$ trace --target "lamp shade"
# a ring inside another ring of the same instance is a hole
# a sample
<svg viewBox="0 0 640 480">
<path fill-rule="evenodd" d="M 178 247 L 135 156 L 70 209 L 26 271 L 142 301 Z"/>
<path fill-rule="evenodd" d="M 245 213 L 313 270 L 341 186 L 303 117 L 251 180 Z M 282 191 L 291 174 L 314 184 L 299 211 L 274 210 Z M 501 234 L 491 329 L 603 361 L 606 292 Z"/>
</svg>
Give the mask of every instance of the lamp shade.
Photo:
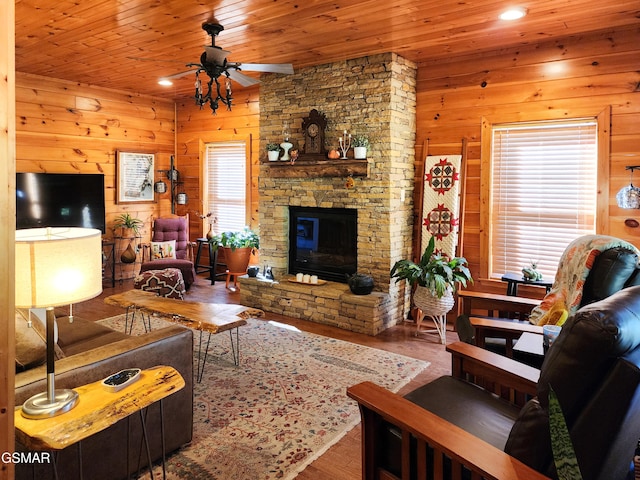
<svg viewBox="0 0 640 480">
<path fill-rule="evenodd" d="M 83 228 L 50 227 L 44 228 L 17 230 L 15 250 L 15 307 L 26 308 L 51 307 L 81 302 L 93 298 L 102 292 L 102 247 L 100 230 Z"/>
</svg>

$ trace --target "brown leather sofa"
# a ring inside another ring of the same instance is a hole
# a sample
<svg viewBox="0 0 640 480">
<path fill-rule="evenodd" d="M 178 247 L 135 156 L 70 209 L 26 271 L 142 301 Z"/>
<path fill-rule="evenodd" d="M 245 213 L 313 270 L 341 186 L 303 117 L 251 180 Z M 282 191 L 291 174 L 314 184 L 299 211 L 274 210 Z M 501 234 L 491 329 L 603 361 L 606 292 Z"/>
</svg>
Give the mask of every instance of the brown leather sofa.
<svg viewBox="0 0 640 480">
<path fill-rule="evenodd" d="M 193 334 L 191 330 L 177 325 L 153 331 L 140 336 L 129 336 L 96 323 L 76 318 L 71 325 L 65 317 L 58 319 L 58 345 L 66 356 L 56 361 L 56 388 L 71 388 L 100 380 L 123 369 L 135 367 L 144 369 L 158 365 L 170 365 L 180 372 L 186 383 L 185 388 L 163 400 L 165 453 L 171 452 L 191 441 L 193 425 Z M 82 441 L 81 446 L 83 478 L 111 480 L 129 478 L 131 474 L 147 464 L 147 456 L 143 444 L 140 416 L 135 414 L 103 431 Z M 42 365 L 16 374 L 15 402 L 18 406 L 34 394 L 46 391 L 46 367 Z M 160 419 L 160 407 L 157 403 L 148 408 L 146 423 L 150 445 L 152 462 L 162 458 L 162 441 Z M 80 478 L 78 455 L 78 445 L 73 445 L 59 452 L 57 463 L 58 478 L 65 479 Z M 55 478 L 52 465 L 37 465 L 17 464 L 16 469 L 16 479 L 36 478 L 41 479 Z M 25 451 L 25 447 L 17 443 L 16 451 Z"/>
</svg>

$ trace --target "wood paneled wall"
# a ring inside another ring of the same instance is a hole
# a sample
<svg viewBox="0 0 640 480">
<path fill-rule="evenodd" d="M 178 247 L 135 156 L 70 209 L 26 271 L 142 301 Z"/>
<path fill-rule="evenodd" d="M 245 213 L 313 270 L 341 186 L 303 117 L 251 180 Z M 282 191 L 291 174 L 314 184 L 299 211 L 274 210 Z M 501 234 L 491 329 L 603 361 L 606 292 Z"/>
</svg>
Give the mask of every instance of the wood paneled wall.
<svg viewBox="0 0 640 480">
<path fill-rule="evenodd" d="M 238 87 L 234 90 L 232 110 L 229 111 L 222 105 L 213 116 L 209 107 L 201 109 L 191 100 L 180 101 L 177 106 L 177 163 L 189 200 L 187 205 L 178 207 L 178 213 L 190 213 L 192 239 L 206 234 L 205 226 L 195 213 L 206 213 L 201 194 L 204 188 L 205 179 L 201 178 L 202 162 L 201 156 L 206 142 L 247 141 L 249 149 L 250 176 L 247 187 L 249 194 L 249 223 L 252 228 L 258 228 L 258 216 L 259 134 L 259 88 L 257 86 L 249 88 Z"/>
<path fill-rule="evenodd" d="M 624 165 L 640 165 L 640 42 L 640 28 L 635 28 L 608 30 L 540 44 L 534 47 L 511 48 L 488 53 L 480 57 L 458 57 L 435 63 L 426 62 L 419 65 L 417 88 L 417 125 L 416 172 L 421 172 L 424 156 L 461 152 L 463 138 L 468 139 L 465 209 L 463 231 L 464 255 L 469 261 L 476 280 L 475 289 L 502 291 L 505 287 L 498 282 L 489 282 L 477 278 L 483 256 L 480 250 L 480 234 L 486 226 L 481 224 L 480 184 L 481 170 L 480 158 L 481 122 L 483 117 L 489 117 L 494 121 L 517 121 L 570 118 L 596 114 L 611 108 L 611 130 L 610 177 L 599 179 L 599 189 L 608 189 L 609 205 L 608 231 L 597 232 L 623 238 L 640 247 L 640 230 L 627 227 L 623 224 L 626 218 L 640 219 L 640 211 L 619 209 L 615 201 L 615 193 L 630 180 Z"/>
<path fill-rule="evenodd" d="M 14 448 L 14 411 L 15 327 L 14 316 L 15 294 L 14 258 L 15 238 L 14 229 L 7 226 L 14 222 L 15 202 L 15 72 L 14 53 L 15 49 L 14 2 L 1 2 L 0 7 L 0 17 L 6 21 L 4 27 L 0 32 L 0 186 L 0 247 L 3 253 L 0 257 L 0 345 L 0 452 L 12 452 Z M 14 466 L 10 463 L 0 462 L 0 480 L 7 480 L 14 477 Z"/>
<path fill-rule="evenodd" d="M 112 237 L 110 229 L 116 215 L 126 212 L 144 221 L 143 240 L 148 241 L 152 217 L 169 214 L 171 210 L 169 194 L 157 195 L 157 203 L 116 204 L 116 163 L 117 151 L 155 153 L 155 170 L 168 170 L 175 145 L 175 107 L 173 101 L 96 88 L 70 82 L 18 73 L 16 91 L 17 136 L 16 141 L 17 157 L 16 168 L 18 172 L 85 173 L 103 173 L 105 177 L 105 194 L 107 229 L 105 237 Z M 155 171 L 155 179 L 166 178 L 164 174 Z"/>
</svg>

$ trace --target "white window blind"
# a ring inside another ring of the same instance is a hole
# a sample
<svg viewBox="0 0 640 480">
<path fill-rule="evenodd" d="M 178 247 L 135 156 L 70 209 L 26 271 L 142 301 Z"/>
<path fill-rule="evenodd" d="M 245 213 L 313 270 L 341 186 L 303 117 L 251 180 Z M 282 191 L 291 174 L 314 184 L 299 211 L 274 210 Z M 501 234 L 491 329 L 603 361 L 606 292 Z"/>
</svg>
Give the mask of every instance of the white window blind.
<svg viewBox="0 0 640 480">
<path fill-rule="evenodd" d="M 212 213 L 215 223 L 213 228 L 216 233 L 233 230 L 240 230 L 247 224 L 246 191 L 246 142 L 217 142 L 206 144 L 207 178 L 207 211 Z"/>
<path fill-rule="evenodd" d="M 537 261 L 538 269 L 546 279 L 554 279 L 560 257 L 568 244 L 578 236 L 595 233 L 597 185 L 597 123 L 595 119 L 555 122 L 542 122 L 522 124 L 494 125 L 492 130 L 491 247 L 489 271 L 491 278 L 498 278 L 506 272 L 520 272 L 524 266 Z"/>
</svg>

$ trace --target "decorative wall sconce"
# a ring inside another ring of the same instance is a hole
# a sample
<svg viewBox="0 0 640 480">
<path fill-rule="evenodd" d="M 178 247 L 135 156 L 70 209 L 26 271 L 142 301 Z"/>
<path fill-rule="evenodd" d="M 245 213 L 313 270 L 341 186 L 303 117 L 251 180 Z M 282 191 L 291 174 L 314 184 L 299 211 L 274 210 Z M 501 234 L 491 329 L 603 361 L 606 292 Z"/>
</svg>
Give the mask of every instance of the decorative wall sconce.
<svg viewBox="0 0 640 480">
<path fill-rule="evenodd" d="M 640 188 L 633 185 L 632 181 L 633 179 L 633 171 L 636 169 L 640 169 L 640 166 L 626 166 L 626 170 L 630 170 L 630 183 L 619 191 L 616 196 L 617 205 L 621 208 L 628 209 L 635 209 L 640 208 Z"/>
<path fill-rule="evenodd" d="M 170 158 L 170 170 L 158 170 L 158 172 L 166 173 L 166 175 L 170 182 L 171 206 L 171 213 L 175 215 L 175 208 L 176 204 L 184 205 L 188 203 L 188 199 L 186 193 L 177 193 L 178 185 L 183 182 L 179 182 L 179 172 L 174 166 L 174 158 L 173 154 Z M 158 193 L 166 193 L 166 183 L 162 181 L 159 181 L 154 184 L 154 190 Z"/>
<path fill-rule="evenodd" d="M 161 181 L 157 181 L 154 185 L 154 191 L 159 194 L 166 193 L 167 189 L 167 186 L 165 182 L 160 180 Z"/>
</svg>

